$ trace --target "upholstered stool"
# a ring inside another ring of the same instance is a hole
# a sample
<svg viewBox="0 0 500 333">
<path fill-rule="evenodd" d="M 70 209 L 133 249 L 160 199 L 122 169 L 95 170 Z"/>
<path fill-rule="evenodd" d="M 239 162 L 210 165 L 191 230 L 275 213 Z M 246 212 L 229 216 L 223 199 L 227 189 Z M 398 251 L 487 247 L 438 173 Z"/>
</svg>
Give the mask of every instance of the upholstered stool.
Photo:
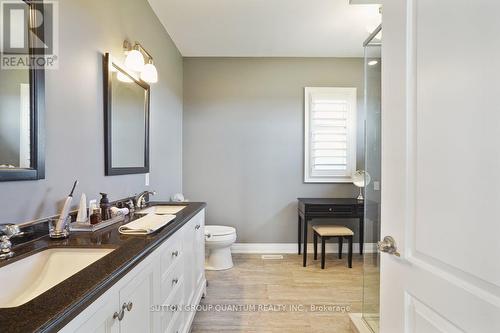
<svg viewBox="0 0 500 333">
<path fill-rule="evenodd" d="M 326 255 L 325 246 L 325 241 L 330 238 L 334 237 L 338 237 L 339 250 L 338 255 L 340 260 L 342 257 L 342 252 L 343 238 L 346 238 L 348 241 L 348 267 L 352 269 L 352 254 L 353 236 L 354 234 L 352 230 L 348 228 L 343 226 L 333 225 L 313 225 L 314 237 L 314 259 L 317 260 L 317 253 L 318 237 L 322 238 L 321 239 L 321 268 L 324 269 L 325 265 L 325 259 Z"/>
</svg>

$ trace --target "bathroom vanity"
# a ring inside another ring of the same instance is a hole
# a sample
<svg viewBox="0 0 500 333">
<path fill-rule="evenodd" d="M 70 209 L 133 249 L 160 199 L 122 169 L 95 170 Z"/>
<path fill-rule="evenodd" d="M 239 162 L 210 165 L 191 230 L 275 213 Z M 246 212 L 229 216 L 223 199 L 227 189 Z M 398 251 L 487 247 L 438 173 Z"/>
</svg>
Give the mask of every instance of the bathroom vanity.
<svg viewBox="0 0 500 333">
<path fill-rule="evenodd" d="M 0 263 L 0 270 L 10 267 L 14 268 L 17 263 L 48 251 L 65 253 L 77 249 L 79 254 L 98 249 L 108 249 L 105 255 L 46 291 L 22 304 L 3 305 L 0 309 L 0 331 L 5 332 L 30 332 L 34 331 L 51 332 L 167 332 L 177 333 L 189 332 L 198 305 L 206 290 L 206 281 L 204 273 L 204 203 L 182 203 L 186 206 L 176 214 L 176 218 L 156 233 L 146 236 L 123 236 L 117 231 L 120 224 L 111 226 L 93 233 L 72 233 L 68 239 L 54 241 L 44 237 L 16 248 L 16 255 L 12 258 Z M 47 269 L 51 269 L 49 261 L 39 275 L 45 274 Z M 59 259 L 53 259 L 52 263 L 63 262 Z M 139 218 L 141 214 L 137 214 L 130 219 Z M 159 202 L 151 206 L 161 207 Z M 60 263 L 62 275 L 64 265 Z"/>
</svg>

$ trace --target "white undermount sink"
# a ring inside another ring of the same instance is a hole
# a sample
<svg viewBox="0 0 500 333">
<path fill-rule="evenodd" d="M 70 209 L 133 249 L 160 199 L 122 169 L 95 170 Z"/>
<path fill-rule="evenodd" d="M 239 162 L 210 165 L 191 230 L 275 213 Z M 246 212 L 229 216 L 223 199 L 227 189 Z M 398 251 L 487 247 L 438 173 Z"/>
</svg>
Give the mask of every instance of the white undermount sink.
<svg viewBox="0 0 500 333">
<path fill-rule="evenodd" d="M 138 213 L 142 213 L 147 214 L 152 213 L 160 215 L 175 215 L 186 207 L 186 205 L 159 205 L 157 206 L 152 206 L 138 211 Z"/>
<path fill-rule="evenodd" d="M 68 248 L 52 248 L 34 254 L 0 268 L 0 281 L 2 281 L 2 291 L 0 294 L 0 308 L 17 307 L 31 300 L 108 254 L 115 249 Z"/>
</svg>

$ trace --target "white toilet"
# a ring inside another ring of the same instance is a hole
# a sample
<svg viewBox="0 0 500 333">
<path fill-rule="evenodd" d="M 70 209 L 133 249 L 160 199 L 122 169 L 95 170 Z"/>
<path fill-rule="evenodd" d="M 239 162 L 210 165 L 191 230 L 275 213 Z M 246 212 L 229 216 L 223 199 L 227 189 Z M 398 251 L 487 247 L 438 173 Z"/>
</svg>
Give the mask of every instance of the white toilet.
<svg viewBox="0 0 500 333">
<path fill-rule="evenodd" d="M 205 265 L 206 270 L 225 270 L 233 267 L 233 263 L 231 253 L 231 245 L 235 242 L 237 237 L 235 228 L 226 226 L 206 225 L 205 228 L 205 240 L 207 256 L 206 258 Z"/>
</svg>

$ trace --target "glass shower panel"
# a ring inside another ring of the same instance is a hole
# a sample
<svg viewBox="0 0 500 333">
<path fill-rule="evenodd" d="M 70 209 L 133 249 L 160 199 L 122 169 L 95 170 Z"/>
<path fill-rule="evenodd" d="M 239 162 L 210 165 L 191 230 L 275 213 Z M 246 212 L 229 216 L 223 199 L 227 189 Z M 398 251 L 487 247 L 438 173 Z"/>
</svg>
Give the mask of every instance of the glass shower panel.
<svg viewBox="0 0 500 333">
<path fill-rule="evenodd" d="M 365 46 L 365 118 L 365 169 L 366 173 L 365 186 L 365 239 L 380 240 L 380 212 L 381 194 L 380 190 L 381 182 L 381 49 L 380 40 L 375 39 Z M 380 262 L 379 253 L 368 253 L 364 255 L 363 303 L 362 314 L 364 320 L 373 332 L 379 332 L 379 310 Z"/>
</svg>

